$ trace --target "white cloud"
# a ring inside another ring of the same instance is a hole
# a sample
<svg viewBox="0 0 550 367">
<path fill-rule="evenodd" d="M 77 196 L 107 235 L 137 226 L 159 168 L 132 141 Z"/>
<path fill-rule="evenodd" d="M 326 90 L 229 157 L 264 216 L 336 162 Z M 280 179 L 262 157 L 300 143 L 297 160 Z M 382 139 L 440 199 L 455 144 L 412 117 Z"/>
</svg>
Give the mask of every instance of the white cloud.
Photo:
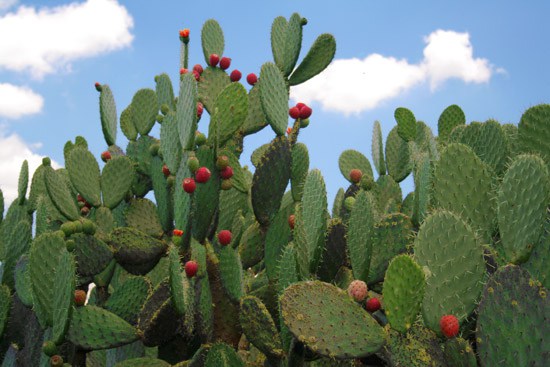
<svg viewBox="0 0 550 367">
<path fill-rule="evenodd" d="M 18 135 L 14 133 L 8 136 L 0 131 L 0 173 L 0 188 L 3 193 L 6 209 L 17 197 L 19 173 L 24 160 L 28 160 L 30 177 L 29 178 L 29 186 L 32 175 L 37 167 L 42 164 L 42 156 L 32 151 L 41 147 L 41 144 L 26 144 Z M 54 160 L 51 167 L 57 168 L 60 166 Z"/>
<path fill-rule="evenodd" d="M 17 0 L 0 0 L 0 11 L 3 11 L 8 9 L 14 5 L 19 1 Z"/>
<path fill-rule="evenodd" d="M 44 103 L 43 97 L 37 94 L 28 88 L 5 83 L 0 83 L 0 117 L 14 118 L 18 118 L 26 115 L 35 114 L 41 111 Z"/>
<path fill-rule="evenodd" d="M 30 72 L 33 77 L 40 78 L 47 74 L 63 69 L 70 69 L 72 61 L 127 47 L 132 42 L 133 36 L 129 31 L 133 26 L 133 19 L 124 7 L 115 0 L 88 0 L 83 2 L 48 8 L 40 8 L 21 6 L 15 12 L 11 12 L 0 17 L 0 34 L 10 36 L 0 38 L 0 67 L 8 70 L 22 72 Z"/>
<path fill-rule="evenodd" d="M 467 83 L 481 83 L 488 82 L 492 74 L 503 69 L 494 70 L 488 59 L 473 58 L 473 50 L 468 33 L 460 33 L 452 31 L 437 30 L 425 38 L 424 58 L 418 63 L 410 63 L 405 59 L 398 59 L 377 54 L 372 54 L 363 59 L 338 59 L 332 62 L 323 73 L 306 82 L 291 89 L 291 99 L 308 103 L 319 101 L 324 109 L 342 112 L 347 115 L 375 108 L 383 102 L 399 95 L 422 83 L 429 82 L 432 91 L 449 79 L 458 78 Z"/>
</svg>

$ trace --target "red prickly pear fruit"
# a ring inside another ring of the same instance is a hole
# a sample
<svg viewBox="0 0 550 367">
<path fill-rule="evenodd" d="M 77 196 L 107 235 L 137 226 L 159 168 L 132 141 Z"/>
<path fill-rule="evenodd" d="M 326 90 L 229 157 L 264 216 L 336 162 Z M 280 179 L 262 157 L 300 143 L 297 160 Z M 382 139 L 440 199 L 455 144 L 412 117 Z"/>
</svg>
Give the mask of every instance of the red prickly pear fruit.
<svg viewBox="0 0 550 367">
<path fill-rule="evenodd" d="M 162 168 L 162 171 L 165 177 L 171 176 L 170 175 L 170 171 L 166 164 L 164 164 Z"/>
<path fill-rule="evenodd" d="M 101 159 L 105 162 L 109 161 L 112 157 L 111 158 L 111 153 L 108 151 L 103 151 L 105 152 L 101 153 Z"/>
<path fill-rule="evenodd" d="M 290 135 L 292 131 L 292 128 L 291 127 L 287 127 L 286 133 L 288 134 L 286 135 Z"/>
<path fill-rule="evenodd" d="M 51 357 L 58 353 L 56 344 L 53 341 L 49 340 L 47 341 L 45 341 L 42 346 L 42 351 L 46 356 Z"/>
<path fill-rule="evenodd" d="M 298 119 L 300 114 L 300 111 L 298 107 L 293 107 L 289 109 L 289 116 L 294 119 Z"/>
<path fill-rule="evenodd" d="M 81 215 L 82 216 L 86 216 L 88 215 L 90 211 L 89 207 L 85 206 L 80 209 Z"/>
<path fill-rule="evenodd" d="M 87 201 L 79 194 L 77 194 L 77 201 L 80 202 L 84 203 Z"/>
<path fill-rule="evenodd" d="M 192 71 L 194 77 L 196 81 L 199 81 L 201 76 L 201 75 L 198 71 L 194 70 L 193 69 L 193 73 Z"/>
<path fill-rule="evenodd" d="M 230 179 L 233 175 L 234 174 L 233 170 L 231 166 L 227 166 L 227 167 L 220 171 L 220 177 L 223 179 Z"/>
<path fill-rule="evenodd" d="M 348 293 L 354 300 L 358 302 L 362 302 L 367 296 L 367 292 L 368 290 L 367 285 L 364 281 L 358 280 L 353 280 L 348 287 Z"/>
<path fill-rule="evenodd" d="M 312 113 L 312 109 L 309 106 L 305 105 L 300 109 L 299 116 L 300 119 L 306 119 L 310 117 Z"/>
<path fill-rule="evenodd" d="M 221 183 L 221 189 L 224 190 L 229 190 L 233 187 L 232 180 L 230 179 L 223 179 Z"/>
<path fill-rule="evenodd" d="M 194 64 L 193 71 L 196 71 L 200 75 L 202 74 L 204 70 L 202 66 L 200 64 L 196 64 L 195 66 Z"/>
<path fill-rule="evenodd" d="M 199 160 L 195 157 L 191 157 L 187 160 L 187 164 L 189 169 L 192 173 L 195 173 L 200 166 Z"/>
<path fill-rule="evenodd" d="M 351 181 L 354 183 L 358 183 L 361 181 L 362 177 L 362 171 L 358 169 L 352 169 L 350 172 L 349 176 Z"/>
<path fill-rule="evenodd" d="M 298 103 L 294 106 L 298 108 L 298 110 L 299 110 L 305 106 L 307 105 L 301 102 Z"/>
<path fill-rule="evenodd" d="M 186 28 L 187 29 L 180 30 L 179 33 L 180 37 L 184 38 L 188 38 L 190 34 L 190 30 Z"/>
<path fill-rule="evenodd" d="M 247 75 L 247 82 L 252 86 L 256 84 L 258 80 L 257 76 L 253 73 L 251 73 Z"/>
<path fill-rule="evenodd" d="M 230 73 L 230 80 L 233 82 L 237 82 L 241 79 L 242 75 L 240 71 L 236 69 Z"/>
<path fill-rule="evenodd" d="M 192 178 L 185 178 L 182 185 L 185 192 L 191 194 L 195 191 L 196 187 L 196 184 L 194 179 Z"/>
<path fill-rule="evenodd" d="M 229 166 L 229 158 L 225 155 L 220 155 L 222 156 L 218 156 L 216 162 L 216 167 L 219 169 L 217 170 L 222 170 Z"/>
<path fill-rule="evenodd" d="M 200 117 L 202 116 L 204 108 L 201 102 L 198 102 L 197 105 L 197 117 L 201 118 Z"/>
<path fill-rule="evenodd" d="M 182 75 L 186 74 L 188 73 L 188 69 L 184 68 L 181 68 L 179 72 L 181 76 Z"/>
<path fill-rule="evenodd" d="M 59 355 L 52 355 L 50 359 L 50 366 L 53 367 L 63 367 L 64 362 L 63 358 Z"/>
<path fill-rule="evenodd" d="M 288 219 L 288 223 L 290 228 L 293 229 L 294 229 L 295 225 L 295 215 L 293 214 L 291 214 Z"/>
<path fill-rule="evenodd" d="M 95 85 L 95 89 L 99 92 L 103 91 L 102 90 L 102 87 L 100 83 L 99 82 L 95 82 L 94 87 Z"/>
<path fill-rule="evenodd" d="M 187 261 L 184 267 L 187 277 L 189 277 L 190 278 L 195 276 L 198 270 L 198 264 L 194 261 Z"/>
<path fill-rule="evenodd" d="M 178 229 L 174 229 L 173 232 L 173 236 L 179 237 L 183 236 L 183 230 Z"/>
<path fill-rule="evenodd" d="M 229 68 L 231 63 L 231 58 L 226 57 L 222 57 L 220 61 L 220 68 L 223 70 L 225 70 Z"/>
<path fill-rule="evenodd" d="M 209 65 L 213 67 L 216 67 L 220 59 L 218 55 L 216 54 L 211 54 L 209 58 Z"/>
<path fill-rule="evenodd" d="M 380 309 L 381 305 L 381 304 L 378 298 L 374 297 L 369 299 L 368 299 L 366 303 L 366 309 L 367 311 L 372 313 L 375 312 Z"/>
<path fill-rule="evenodd" d="M 219 243 L 223 246 L 230 244 L 232 237 L 232 233 L 228 230 L 223 230 L 218 233 L 218 239 Z"/>
<path fill-rule="evenodd" d="M 210 170 L 206 167 L 200 167 L 195 173 L 195 179 L 197 183 L 207 183 L 211 176 L 211 174 Z"/>
<path fill-rule="evenodd" d="M 75 290 L 74 294 L 74 298 L 76 306 L 84 306 L 84 303 L 85 305 L 87 295 L 85 291 L 83 290 Z"/>
<path fill-rule="evenodd" d="M 459 322 L 457 318 L 453 315 L 445 315 L 441 317 L 440 322 L 440 328 L 442 333 L 448 338 L 452 338 L 458 335 L 459 331 Z"/>
</svg>

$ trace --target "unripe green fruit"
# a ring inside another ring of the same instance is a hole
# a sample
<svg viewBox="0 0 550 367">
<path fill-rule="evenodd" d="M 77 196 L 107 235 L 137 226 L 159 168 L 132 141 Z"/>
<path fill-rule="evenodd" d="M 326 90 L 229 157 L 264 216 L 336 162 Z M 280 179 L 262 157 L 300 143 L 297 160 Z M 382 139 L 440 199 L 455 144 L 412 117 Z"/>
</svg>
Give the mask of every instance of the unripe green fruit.
<svg viewBox="0 0 550 367">
<path fill-rule="evenodd" d="M 154 143 L 156 144 L 152 144 L 149 148 L 150 153 L 154 156 L 157 156 L 160 148 L 160 144 L 158 143 Z"/>
<path fill-rule="evenodd" d="M 70 240 L 70 239 L 66 241 L 66 245 L 67 251 L 72 252 L 73 252 L 76 246 L 76 244 L 74 240 Z"/>
<path fill-rule="evenodd" d="M 84 233 L 90 235 L 94 235 L 96 231 L 96 226 L 93 221 L 92 221 L 88 219 L 84 219 L 82 222 L 82 228 Z"/>
<path fill-rule="evenodd" d="M 222 170 L 228 166 L 229 164 L 229 159 L 227 156 L 223 155 L 217 157 L 216 166 L 218 170 Z"/>
<path fill-rule="evenodd" d="M 60 229 L 63 233 L 65 237 L 70 237 L 74 232 L 75 234 L 75 229 L 76 229 L 73 223 L 74 222 L 66 222 L 61 225 Z"/>
<path fill-rule="evenodd" d="M 355 203 L 355 198 L 350 196 L 351 197 L 347 197 L 344 201 L 344 207 L 349 211 L 351 211 Z"/>
<path fill-rule="evenodd" d="M 232 180 L 230 179 L 223 179 L 221 183 L 221 189 L 224 190 L 228 190 L 232 188 L 233 187 Z"/>
<path fill-rule="evenodd" d="M 83 232 L 83 226 L 81 222 L 79 221 L 74 221 L 73 223 L 75 230 L 74 234 L 75 233 L 79 233 Z"/>
<path fill-rule="evenodd" d="M 168 113 L 170 109 L 168 105 L 166 104 L 162 104 L 161 109 L 160 109 L 162 114 L 165 115 Z"/>
<path fill-rule="evenodd" d="M 173 187 L 173 186 L 175 182 L 175 177 L 171 175 L 167 179 L 167 183 L 169 187 Z"/>
<path fill-rule="evenodd" d="M 45 355 L 49 357 L 51 357 L 57 354 L 57 348 L 56 344 L 52 341 L 45 341 L 42 346 L 42 350 Z"/>
<path fill-rule="evenodd" d="M 172 239 L 172 243 L 177 246 L 180 246 L 182 242 L 182 237 L 180 236 L 173 236 Z"/>
<path fill-rule="evenodd" d="M 372 177 L 371 177 L 367 175 L 363 175 L 360 182 L 361 188 L 367 191 L 371 190 L 374 186 L 375 182 Z"/>
<path fill-rule="evenodd" d="M 301 119 L 300 122 L 300 126 L 301 128 L 305 128 L 309 125 L 310 121 L 308 117 L 307 119 Z"/>
<path fill-rule="evenodd" d="M 206 138 L 205 134 L 198 132 L 197 131 L 195 138 L 195 144 L 199 146 L 201 146 L 206 143 Z"/>
<path fill-rule="evenodd" d="M 199 160 L 195 157 L 190 157 L 187 162 L 188 167 L 191 172 L 194 173 L 197 171 L 200 166 L 200 164 Z"/>
</svg>

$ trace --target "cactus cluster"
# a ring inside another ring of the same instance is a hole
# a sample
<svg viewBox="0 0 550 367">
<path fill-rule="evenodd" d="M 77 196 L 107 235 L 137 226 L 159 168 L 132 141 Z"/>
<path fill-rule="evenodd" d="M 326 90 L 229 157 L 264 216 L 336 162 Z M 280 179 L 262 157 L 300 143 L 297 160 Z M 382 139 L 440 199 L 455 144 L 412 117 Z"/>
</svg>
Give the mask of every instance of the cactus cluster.
<svg viewBox="0 0 550 367">
<path fill-rule="evenodd" d="M 97 83 L 102 130 L 108 149 L 101 155 L 102 169 L 82 136 L 64 145 L 65 168 L 53 170 L 47 157 L 34 173 L 27 197 L 29 174 L 27 162 L 22 165 L 17 198 L 0 218 L 0 358 L 5 366 L 83 366 L 98 367 L 166 366 L 213 367 L 264 366 L 544 366 L 550 359 L 550 283 L 550 104 L 528 108 L 517 126 L 493 121 L 467 123 L 464 113 L 456 104 L 445 109 L 438 122 L 438 137 L 407 108 L 395 109 L 396 124 L 384 142 L 379 122 L 373 124 L 372 163 L 358 150 L 345 150 L 339 158 L 339 169 L 350 186 L 339 190 L 329 213 L 325 183 L 320 170 L 310 169 L 307 146 L 297 141 L 313 110 L 302 103 L 289 107 L 289 89 L 321 73 L 334 57 L 336 45 L 332 35 L 321 34 L 298 64 L 306 19 L 295 13 L 288 19 L 278 16 L 271 27 L 272 62 L 263 63 L 259 75 L 248 74 L 249 89 L 239 82 L 242 72 L 230 69 L 231 59 L 224 54 L 224 34 L 216 20 L 208 20 L 200 32 L 205 64 L 188 69 L 190 30 L 180 30 L 181 66 L 178 97 L 167 74 L 155 76 L 155 89 L 140 89 L 119 116 L 109 85 Z M 252 153 L 253 173 L 240 163 L 244 138 L 269 126 L 276 136 Z M 403 198 L 399 182 L 413 174 L 415 190 Z M 116 145 L 118 124 L 128 141 L 126 150 Z M 160 123 L 160 138 L 149 135 L 155 124 Z"/>
</svg>

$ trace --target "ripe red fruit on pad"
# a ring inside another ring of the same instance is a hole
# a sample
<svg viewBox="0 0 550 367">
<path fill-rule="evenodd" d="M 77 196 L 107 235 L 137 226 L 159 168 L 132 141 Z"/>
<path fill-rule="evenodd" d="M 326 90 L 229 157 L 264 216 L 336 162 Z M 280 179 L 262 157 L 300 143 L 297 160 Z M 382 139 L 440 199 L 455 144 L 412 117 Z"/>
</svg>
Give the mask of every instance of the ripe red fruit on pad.
<svg viewBox="0 0 550 367">
<path fill-rule="evenodd" d="M 180 30 L 179 33 L 180 37 L 184 38 L 188 38 L 190 34 L 190 30 L 188 29 L 182 29 L 184 30 Z"/>
<path fill-rule="evenodd" d="M 232 82 L 236 82 L 240 80 L 242 76 L 241 72 L 238 70 L 236 69 L 232 71 L 230 75 L 230 79 Z"/>
<path fill-rule="evenodd" d="M 198 270 L 198 264 L 194 261 L 188 261 L 185 265 L 184 267 L 187 277 L 191 278 L 191 277 L 195 276 Z"/>
<path fill-rule="evenodd" d="M 183 230 L 178 229 L 174 229 L 173 231 L 173 235 L 179 237 L 181 237 L 183 234 L 184 233 Z"/>
<path fill-rule="evenodd" d="M 225 70 L 229 68 L 231 63 L 231 59 L 227 57 L 222 57 L 220 61 L 220 68 L 223 70 Z"/>
<path fill-rule="evenodd" d="M 105 162 L 106 162 L 111 159 L 111 153 L 108 151 L 103 151 L 105 152 L 101 153 L 101 159 Z"/>
<path fill-rule="evenodd" d="M 87 295 L 85 291 L 83 290 L 75 290 L 74 294 L 74 298 L 76 306 L 82 306 L 85 304 Z"/>
<path fill-rule="evenodd" d="M 170 171 L 165 163 L 162 168 L 162 171 L 166 178 L 167 177 L 170 175 Z"/>
<path fill-rule="evenodd" d="M 58 355 L 53 355 L 50 359 L 50 366 L 53 367 L 62 367 L 64 363 L 62 356 Z"/>
<path fill-rule="evenodd" d="M 457 318 L 453 315 L 443 315 L 440 320 L 440 324 L 441 332 L 448 338 L 452 338 L 458 335 L 459 331 L 459 322 Z"/>
<path fill-rule="evenodd" d="M 299 102 L 301 103 L 297 103 L 295 107 L 299 108 L 298 109 L 299 111 L 302 107 L 306 106 L 306 104 Z"/>
<path fill-rule="evenodd" d="M 199 81 L 200 79 L 201 74 L 198 71 L 194 70 L 193 71 L 193 75 L 196 81 Z"/>
<path fill-rule="evenodd" d="M 354 183 L 358 183 L 361 181 L 362 175 L 362 171 L 358 169 L 352 169 L 350 172 L 350 180 Z"/>
<path fill-rule="evenodd" d="M 198 102 L 197 105 L 197 117 L 201 117 L 201 116 L 203 113 L 204 108 L 201 102 Z"/>
<path fill-rule="evenodd" d="M 188 193 L 192 193 L 194 192 L 196 188 L 196 184 L 194 179 L 192 178 L 185 178 L 182 185 L 185 192 Z"/>
<path fill-rule="evenodd" d="M 233 168 L 232 170 L 231 166 L 227 166 L 222 170 L 220 171 L 220 175 L 222 179 L 230 179 L 233 175 Z"/>
<path fill-rule="evenodd" d="M 288 223 L 291 229 L 294 229 L 295 223 L 295 215 L 293 214 L 291 214 L 288 219 Z"/>
<path fill-rule="evenodd" d="M 195 172 L 195 176 L 196 182 L 201 183 L 205 183 L 210 179 L 211 175 L 211 174 L 210 170 L 206 167 L 201 167 Z"/>
<path fill-rule="evenodd" d="M 381 305 L 379 299 L 375 297 L 368 299 L 366 303 L 366 310 L 372 313 L 380 309 Z"/>
<path fill-rule="evenodd" d="M 220 244 L 224 246 L 228 245 L 231 241 L 232 237 L 232 233 L 228 230 L 223 230 L 218 233 L 218 240 Z"/>
<path fill-rule="evenodd" d="M 256 84 L 258 80 L 257 76 L 253 73 L 251 73 L 247 75 L 247 82 L 252 86 Z"/>
<path fill-rule="evenodd" d="M 189 71 L 185 68 L 181 68 L 180 71 L 180 75 L 187 74 L 188 72 Z"/>
<path fill-rule="evenodd" d="M 218 63 L 220 59 L 218 55 L 216 54 L 211 54 L 209 58 L 209 62 L 210 66 L 215 67 Z"/>
<path fill-rule="evenodd" d="M 97 81 L 94 85 L 96 90 L 99 92 L 101 92 L 102 88 L 100 83 L 98 82 Z"/>
<path fill-rule="evenodd" d="M 364 300 L 367 296 L 367 285 L 364 281 L 358 280 L 354 280 L 349 284 L 348 289 L 348 293 L 355 301 L 360 302 Z"/>
<path fill-rule="evenodd" d="M 301 108 L 300 109 L 299 118 L 302 119 L 306 119 L 310 117 L 312 113 L 312 109 L 308 106 L 306 105 Z"/>
<path fill-rule="evenodd" d="M 203 68 L 200 64 L 196 64 L 195 66 L 194 64 L 193 71 L 195 71 L 199 73 L 199 75 L 203 73 Z"/>
<path fill-rule="evenodd" d="M 294 119 L 298 119 L 300 115 L 300 109 L 296 106 L 289 109 L 289 116 Z"/>
</svg>

